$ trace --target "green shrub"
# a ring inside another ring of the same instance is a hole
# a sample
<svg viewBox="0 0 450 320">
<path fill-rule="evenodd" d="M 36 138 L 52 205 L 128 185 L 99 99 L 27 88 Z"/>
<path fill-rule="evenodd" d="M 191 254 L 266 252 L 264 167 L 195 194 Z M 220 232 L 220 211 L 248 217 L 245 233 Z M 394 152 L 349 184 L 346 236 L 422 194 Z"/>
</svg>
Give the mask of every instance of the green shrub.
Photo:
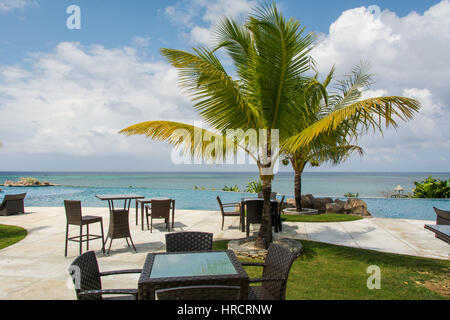
<svg viewBox="0 0 450 320">
<path fill-rule="evenodd" d="M 450 198 L 450 180 L 443 180 L 432 178 L 431 176 L 421 182 L 414 182 L 416 187 L 413 191 L 413 198 Z"/>
<path fill-rule="evenodd" d="M 232 186 L 225 186 L 221 189 L 224 191 L 233 192 L 240 192 L 239 187 L 236 185 Z"/>
<path fill-rule="evenodd" d="M 262 182 L 260 181 L 252 181 L 248 183 L 246 188 L 245 191 L 245 192 L 254 193 L 262 192 Z"/>
<path fill-rule="evenodd" d="M 359 197 L 359 193 L 355 193 L 357 194 L 351 192 L 347 192 L 349 193 L 344 194 L 344 197 L 351 198 L 355 198 Z"/>
</svg>

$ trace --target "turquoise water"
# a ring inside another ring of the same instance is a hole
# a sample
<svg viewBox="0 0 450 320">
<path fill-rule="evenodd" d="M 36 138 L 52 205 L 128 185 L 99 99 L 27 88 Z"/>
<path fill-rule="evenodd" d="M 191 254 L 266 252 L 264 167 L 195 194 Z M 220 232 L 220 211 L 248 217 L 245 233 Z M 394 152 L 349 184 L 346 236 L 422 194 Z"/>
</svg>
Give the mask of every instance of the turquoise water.
<svg viewBox="0 0 450 320">
<path fill-rule="evenodd" d="M 0 187 L 3 191 L 0 195 L 0 201 L 5 194 L 28 193 L 25 202 L 26 206 L 62 206 L 65 199 L 81 200 L 84 206 L 106 207 L 107 204 L 96 198 L 95 194 L 137 193 L 147 197 L 169 197 L 176 200 L 176 207 L 180 209 L 218 210 L 216 195 L 220 196 L 224 202 L 236 202 L 247 193 L 235 193 L 219 191 L 223 186 L 238 185 L 240 190 L 244 190 L 247 182 L 258 179 L 257 173 L 72 173 L 53 173 L 19 172 L 4 173 L 0 172 L 0 182 L 7 180 L 17 180 L 21 177 L 34 177 L 42 181 L 48 181 L 59 185 L 52 187 Z M 382 197 L 382 191 L 391 191 L 399 184 L 405 188 L 405 192 L 409 192 L 414 186 L 413 181 L 421 181 L 430 175 L 444 179 L 448 179 L 450 174 L 444 173 L 304 173 L 302 181 L 302 193 L 317 196 L 327 196 L 341 199 L 346 192 L 358 192 L 361 199 L 366 201 L 370 211 L 374 216 L 382 217 L 435 220 L 433 206 L 446 210 L 450 210 L 450 201 L 434 199 L 388 199 Z M 293 174 L 281 172 L 277 175 L 273 184 L 273 190 L 288 197 L 293 197 Z M 193 190 L 194 186 L 207 188 L 207 190 Z"/>
</svg>

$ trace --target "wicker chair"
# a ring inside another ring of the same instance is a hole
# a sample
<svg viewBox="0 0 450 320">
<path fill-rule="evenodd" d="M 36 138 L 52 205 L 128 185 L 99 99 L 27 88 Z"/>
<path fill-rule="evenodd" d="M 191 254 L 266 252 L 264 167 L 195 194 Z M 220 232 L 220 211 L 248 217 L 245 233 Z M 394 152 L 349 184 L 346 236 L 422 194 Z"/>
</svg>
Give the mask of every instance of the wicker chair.
<svg viewBox="0 0 450 320">
<path fill-rule="evenodd" d="M 265 263 L 242 262 L 242 266 L 259 266 L 263 267 L 262 278 L 249 279 L 249 283 L 261 283 L 261 286 L 249 286 L 249 300 L 285 300 L 286 287 L 287 283 L 288 275 L 295 257 L 289 250 L 277 244 L 271 243 L 269 247 L 265 262 Z"/>
<path fill-rule="evenodd" d="M 282 231 L 282 221 L 281 217 L 284 203 L 285 197 L 284 195 L 283 195 L 276 211 L 275 213 L 274 222 L 276 232 L 278 232 Z"/>
<path fill-rule="evenodd" d="M 435 207 L 432 208 L 435 210 L 437 216 L 436 219 L 436 224 L 439 225 L 450 225 L 450 211 L 446 211 L 444 210 L 438 209 Z M 444 238 L 436 234 L 435 237 L 444 241 L 448 241 L 448 239 L 444 239 Z"/>
<path fill-rule="evenodd" d="M 156 290 L 155 294 L 158 300 L 238 300 L 240 293 L 240 286 L 234 286 L 206 285 L 204 286 L 190 286 Z"/>
<path fill-rule="evenodd" d="M 178 252 L 201 251 L 208 251 L 212 250 L 213 238 L 213 233 L 197 232 L 179 232 L 175 233 L 165 234 L 166 242 L 166 252 Z"/>
<path fill-rule="evenodd" d="M 223 230 L 224 225 L 224 221 L 225 217 L 241 216 L 240 215 L 240 209 L 241 204 L 239 203 L 222 203 L 222 202 L 219 196 L 217 196 L 217 200 L 219 204 L 222 216 L 222 226 L 221 230 Z M 233 211 L 225 211 L 226 208 L 233 208 Z M 238 207 L 237 211 L 236 208 L 236 207 Z"/>
<path fill-rule="evenodd" d="M 137 273 L 141 273 L 141 269 L 135 269 L 104 272 L 100 272 L 96 256 L 92 250 L 79 256 L 73 261 L 68 270 L 74 282 L 76 294 L 78 300 L 137 300 L 137 289 L 102 289 L 101 277 L 106 276 Z M 124 296 L 118 296 L 105 298 L 103 295 L 126 295 Z"/>
<path fill-rule="evenodd" d="M 102 250 L 105 254 L 103 224 L 102 217 L 94 216 L 82 216 L 81 201 L 71 200 L 65 200 L 64 202 L 67 221 L 66 226 L 65 251 L 65 257 L 67 257 L 68 245 L 68 241 L 79 242 L 79 254 L 82 254 L 82 243 L 85 242 L 87 243 L 87 250 L 89 250 L 89 241 L 92 240 L 101 239 L 102 243 Z M 89 225 L 95 223 L 100 223 L 101 229 L 101 235 L 93 235 L 89 233 Z M 69 225 L 74 225 L 79 226 L 80 230 L 78 236 L 69 237 Z M 86 225 L 87 231 L 86 235 L 83 235 L 83 226 Z"/>
<path fill-rule="evenodd" d="M 277 192 L 271 192 L 270 199 L 272 200 L 276 200 L 277 196 Z M 264 196 L 263 197 L 263 192 L 258 192 L 258 198 L 263 198 Z"/>
<path fill-rule="evenodd" d="M 438 209 L 435 207 L 432 208 L 435 210 L 437 216 L 436 219 L 436 224 L 439 225 L 450 225 L 450 211 L 446 211 L 444 210 Z"/>
<path fill-rule="evenodd" d="M 245 202 L 246 210 L 246 234 L 248 238 L 250 232 L 249 228 L 250 224 L 257 223 L 261 223 L 262 219 L 263 208 L 264 202 L 262 199 L 250 199 Z"/>
<path fill-rule="evenodd" d="M 25 213 L 24 204 L 24 198 L 26 197 L 26 193 L 22 194 L 10 195 L 5 195 L 4 199 L 0 205 L 0 216 L 6 216 L 15 214 L 20 213 Z"/>
<path fill-rule="evenodd" d="M 166 229 L 170 232 L 170 213 L 172 210 L 172 217 L 174 217 L 175 205 L 175 201 L 171 199 L 165 200 L 152 200 L 150 204 L 145 206 L 146 211 L 147 229 L 149 227 L 152 234 L 153 219 L 164 219 L 166 224 Z M 149 215 L 151 219 L 150 227 L 149 226 Z M 172 227 L 174 227 L 174 221 L 172 221 Z"/>
</svg>

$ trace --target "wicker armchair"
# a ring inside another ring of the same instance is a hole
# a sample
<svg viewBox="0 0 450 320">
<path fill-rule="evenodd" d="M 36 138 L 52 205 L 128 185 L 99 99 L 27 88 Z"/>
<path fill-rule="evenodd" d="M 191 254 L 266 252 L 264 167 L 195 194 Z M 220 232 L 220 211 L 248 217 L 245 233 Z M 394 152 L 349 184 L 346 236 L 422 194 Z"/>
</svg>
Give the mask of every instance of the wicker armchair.
<svg viewBox="0 0 450 320">
<path fill-rule="evenodd" d="M 217 196 L 217 201 L 218 201 L 222 216 L 222 226 L 221 230 L 223 230 L 224 225 L 224 221 L 225 217 L 240 216 L 240 209 L 241 204 L 239 203 L 222 203 L 222 202 L 219 196 Z M 228 211 L 224 210 L 227 208 L 233 208 L 233 211 Z"/>
<path fill-rule="evenodd" d="M 178 233 L 165 234 L 166 242 L 166 251 L 169 252 L 204 251 L 208 251 L 212 250 L 213 238 L 213 233 L 197 232 L 176 232 Z"/>
<path fill-rule="evenodd" d="M 285 300 L 285 297 L 287 281 L 292 264 L 296 257 L 287 249 L 277 244 L 271 243 L 269 247 L 265 262 L 265 263 L 242 262 L 242 266 L 259 266 L 263 268 L 262 278 L 249 279 L 249 283 L 261 283 L 261 286 L 249 286 L 249 300 Z"/>
<path fill-rule="evenodd" d="M 0 205 L 0 216 L 6 216 L 15 214 L 20 213 L 25 213 L 24 204 L 24 198 L 26 197 L 26 193 L 22 194 L 10 195 L 5 195 L 4 199 Z"/>
<path fill-rule="evenodd" d="M 263 210 L 264 201 L 261 199 L 250 199 L 245 202 L 246 210 L 246 236 L 249 237 L 250 230 L 249 225 L 255 223 L 261 223 Z"/>
<path fill-rule="evenodd" d="M 273 222 L 274 220 L 275 231 L 278 232 L 282 231 L 282 221 L 281 216 L 283 208 L 285 197 L 284 195 L 283 195 L 277 209 L 274 213 L 274 217 Z"/>
<path fill-rule="evenodd" d="M 441 210 L 436 208 L 437 207 L 433 207 L 435 211 L 437 216 L 436 219 L 436 224 L 439 225 L 450 225 L 450 211 Z M 448 241 L 448 239 L 446 239 L 443 237 L 436 234 L 435 237 L 444 241 Z"/>
<path fill-rule="evenodd" d="M 277 196 L 277 192 L 271 192 L 270 199 L 272 200 L 276 200 Z M 263 197 L 263 192 L 258 192 L 258 198 L 263 198 L 264 196 Z"/>
<path fill-rule="evenodd" d="M 156 290 L 155 294 L 158 300 L 238 300 L 240 292 L 240 286 L 230 286 L 210 285 L 207 286 L 190 286 Z"/>
<path fill-rule="evenodd" d="M 432 208 L 435 210 L 437 216 L 436 219 L 436 224 L 439 225 L 450 225 L 450 211 L 446 211 L 444 210 L 438 209 L 435 207 Z"/>
<path fill-rule="evenodd" d="M 73 261 L 68 270 L 74 282 L 76 294 L 78 300 L 137 300 L 137 289 L 102 289 L 101 277 L 106 276 L 137 273 L 141 273 L 141 269 L 135 269 L 104 272 L 100 272 L 96 256 L 92 250 L 79 256 Z M 104 295 L 126 295 L 124 296 L 118 296 L 105 298 Z"/>
</svg>

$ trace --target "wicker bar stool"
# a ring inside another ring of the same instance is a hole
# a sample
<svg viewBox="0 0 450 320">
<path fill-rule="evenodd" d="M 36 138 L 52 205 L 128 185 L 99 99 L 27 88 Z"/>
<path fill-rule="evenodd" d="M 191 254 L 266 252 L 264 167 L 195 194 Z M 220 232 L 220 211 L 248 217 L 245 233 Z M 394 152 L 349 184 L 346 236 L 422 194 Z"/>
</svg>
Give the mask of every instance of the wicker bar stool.
<svg viewBox="0 0 450 320">
<path fill-rule="evenodd" d="M 89 241 L 92 240 L 101 239 L 102 243 L 102 250 L 105 254 L 104 239 L 103 224 L 102 217 L 94 216 L 82 216 L 81 201 L 73 200 L 64 200 L 65 211 L 67 220 L 66 228 L 65 249 L 65 257 L 67 257 L 68 245 L 68 241 L 79 242 L 79 254 L 82 255 L 82 243 L 86 242 L 87 251 L 89 249 Z M 100 223 L 101 227 L 101 235 L 94 235 L 89 233 L 89 224 Z M 79 235 L 71 237 L 69 237 L 69 225 L 75 225 L 80 227 Z M 87 233 L 83 236 L 83 226 L 86 225 Z"/>
<path fill-rule="evenodd" d="M 204 251 L 208 251 L 212 250 L 213 238 L 213 234 L 204 232 L 179 232 L 175 233 L 165 234 L 166 242 L 166 252 L 181 252 Z"/>
</svg>

